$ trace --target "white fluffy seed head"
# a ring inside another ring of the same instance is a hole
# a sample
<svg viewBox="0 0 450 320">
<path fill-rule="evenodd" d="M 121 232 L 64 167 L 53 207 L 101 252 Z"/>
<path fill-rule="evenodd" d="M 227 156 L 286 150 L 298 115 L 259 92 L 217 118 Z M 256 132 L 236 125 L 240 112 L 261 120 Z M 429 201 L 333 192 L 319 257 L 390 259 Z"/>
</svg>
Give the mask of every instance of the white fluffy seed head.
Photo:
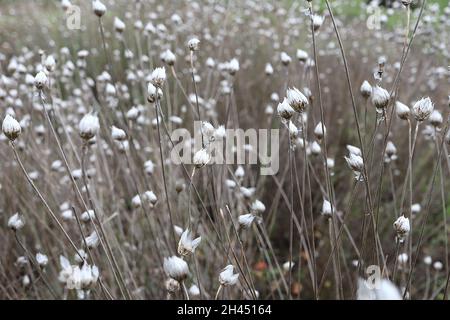
<svg viewBox="0 0 450 320">
<path fill-rule="evenodd" d="M 267 63 L 265 67 L 265 74 L 268 75 L 268 76 L 273 74 L 274 70 L 271 64 L 269 63 Z"/>
<path fill-rule="evenodd" d="M 323 202 L 321 213 L 321 214 L 327 218 L 331 218 L 333 210 L 332 209 L 332 205 L 328 200 L 324 199 Z"/>
<path fill-rule="evenodd" d="M 20 135 L 21 131 L 21 127 L 18 121 L 11 116 L 11 115 L 7 114 L 2 124 L 2 130 L 6 137 L 11 141 L 13 141 Z"/>
<path fill-rule="evenodd" d="M 49 261 L 47 256 L 46 255 L 39 252 L 38 252 L 35 257 L 37 262 L 41 267 L 45 267 L 48 263 L 48 261 Z"/>
<path fill-rule="evenodd" d="M 442 125 L 443 121 L 443 117 L 441 113 L 437 110 L 433 110 L 433 111 L 429 117 L 430 124 L 431 123 L 434 127 L 438 127 Z"/>
<path fill-rule="evenodd" d="M 164 67 L 159 67 L 155 69 L 154 69 L 151 74 L 150 77 L 150 81 L 155 87 L 160 88 L 164 85 L 164 83 L 166 80 L 166 72 Z"/>
<path fill-rule="evenodd" d="M 79 124 L 79 133 L 82 139 L 86 141 L 92 139 L 98 133 L 100 128 L 99 121 L 98 117 L 94 114 L 92 113 L 87 113 L 82 119 Z"/>
<path fill-rule="evenodd" d="M 299 61 L 304 63 L 305 62 L 307 61 L 308 57 L 308 53 L 306 51 L 299 49 L 298 49 L 296 53 L 296 56 Z"/>
<path fill-rule="evenodd" d="M 194 154 L 193 161 L 194 164 L 197 169 L 198 167 L 198 169 L 204 166 L 211 160 L 211 156 L 205 148 L 202 148 Z"/>
<path fill-rule="evenodd" d="M 48 55 L 44 63 L 44 65 L 47 71 L 49 72 L 53 72 L 55 69 L 56 65 L 56 61 L 53 55 Z"/>
<path fill-rule="evenodd" d="M 44 71 L 39 71 L 36 75 L 34 79 L 34 83 L 37 89 L 40 90 L 44 88 L 47 85 L 48 81 L 47 75 L 46 75 Z"/>
<path fill-rule="evenodd" d="M 407 120 L 408 119 L 410 114 L 410 110 L 408 106 L 399 101 L 396 101 L 395 107 L 396 109 L 396 113 L 399 118 L 403 120 Z"/>
<path fill-rule="evenodd" d="M 298 89 L 294 87 L 292 88 L 288 88 L 286 94 L 288 103 L 296 112 L 303 113 L 309 103 L 309 102 L 305 95 L 298 90 Z"/>
<path fill-rule="evenodd" d="M 117 126 L 112 126 L 111 131 L 111 135 L 114 140 L 118 141 L 122 141 L 126 140 L 126 135 L 125 131 L 121 129 L 116 127 Z"/>
<path fill-rule="evenodd" d="M 219 276 L 219 281 L 222 286 L 231 286 L 236 284 L 238 280 L 239 274 L 234 274 L 234 266 L 232 265 L 227 265 L 221 272 Z"/>
<path fill-rule="evenodd" d="M 322 125 L 322 122 L 319 122 L 316 126 L 314 130 L 314 133 L 317 139 L 320 140 L 323 138 L 326 133 L 326 129 L 325 125 Z"/>
<path fill-rule="evenodd" d="M 186 279 L 189 274 L 189 269 L 187 263 L 182 259 L 176 256 L 172 256 L 168 258 L 164 258 L 163 267 L 166 274 L 171 278 L 176 280 L 180 282 L 182 282 Z"/>
<path fill-rule="evenodd" d="M 432 257 L 430 256 L 426 256 L 425 258 L 424 256 L 423 262 L 428 266 L 430 266 L 432 263 Z"/>
<path fill-rule="evenodd" d="M 199 46 L 200 40 L 197 38 L 191 38 L 188 42 L 188 48 L 192 51 L 197 51 Z"/>
<path fill-rule="evenodd" d="M 361 95 L 365 98 L 369 98 L 372 92 L 372 87 L 368 81 L 366 79 L 362 84 L 360 88 Z"/>
<path fill-rule="evenodd" d="M 415 103 L 412 109 L 412 111 L 414 118 L 418 121 L 423 121 L 429 118 L 434 109 L 434 105 L 429 97 L 427 97 L 421 99 Z"/>
<path fill-rule="evenodd" d="M 319 15 L 313 15 L 312 17 L 313 27 L 314 31 L 317 31 L 322 25 L 324 21 L 324 17 Z"/>
<path fill-rule="evenodd" d="M 364 167 L 364 165 L 363 158 L 360 156 L 353 153 L 349 153 L 351 154 L 347 157 L 346 155 L 345 159 L 350 168 L 354 171 L 358 172 L 362 172 Z"/>
<path fill-rule="evenodd" d="M 256 217 L 252 214 L 243 214 L 238 217 L 238 221 L 240 226 L 245 229 L 250 227 L 255 218 Z"/>
<path fill-rule="evenodd" d="M 389 102 L 390 96 L 387 90 L 384 89 L 377 85 L 373 87 L 372 88 L 372 102 L 377 109 L 385 109 L 387 106 Z"/>
<path fill-rule="evenodd" d="M 25 225 L 25 221 L 22 215 L 18 213 L 16 213 L 8 219 L 8 227 L 15 231 L 20 230 Z"/>
<path fill-rule="evenodd" d="M 99 0 L 94 0 L 93 3 L 93 10 L 95 14 L 99 17 L 102 17 L 106 12 L 106 6 Z"/>
<path fill-rule="evenodd" d="M 172 66 L 174 65 L 176 61 L 176 57 L 174 53 L 169 49 L 167 49 L 167 50 L 161 53 L 160 57 L 163 62 L 170 66 Z"/>
<path fill-rule="evenodd" d="M 408 234 L 410 230 L 410 224 L 409 219 L 402 215 L 393 223 L 394 229 L 399 240 L 402 241 L 405 239 Z"/>
<path fill-rule="evenodd" d="M 289 120 L 293 115 L 295 111 L 290 105 L 288 102 L 287 98 L 285 98 L 282 102 L 278 104 L 277 109 L 278 114 L 281 118 L 285 120 Z"/>
<path fill-rule="evenodd" d="M 115 17 L 114 20 L 114 28 L 118 33 L 122 33 L 125 30 L 126 26 L 124 22 L 120 19 L 117 17 Z"/>
<path fill-rule="evenodd" d="M 280 57 L 281 61 L 283 65 L 288 66 L 292 60 L 290 56 L 285 52 L 281 52 Z"/>
<path fill-rule="evenodd" d="M 190 230 L 186 229 L 182 234 L 179 241 L 178 246 L 178 254 L 181 256 L 188 256 L 195 252 L 196 248 L 197 248 L 201 241 L 201 237 L 194 239 Z"/>
</svg>

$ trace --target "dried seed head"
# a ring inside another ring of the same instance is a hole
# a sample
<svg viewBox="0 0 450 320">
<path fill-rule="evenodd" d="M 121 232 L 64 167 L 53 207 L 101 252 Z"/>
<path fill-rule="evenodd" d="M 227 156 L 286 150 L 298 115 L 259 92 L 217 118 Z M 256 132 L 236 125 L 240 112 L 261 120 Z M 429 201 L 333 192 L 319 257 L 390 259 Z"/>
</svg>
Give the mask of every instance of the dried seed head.
<svg viewBox="0 0 450 320">
<path fill-rule="evenodd" d="M 261 213 L 265 211 L 266 209 L 265 205 L 259 200 L 256 199 L 252 204 L 251 207 L 252 211 L 259 213 Z"/>
<path fill-rule="evenodd" d="M 98 132 L 100 128 L 99 121 L 98 117 L 95 114 L 91 113 L 87 113 L 82 119 L 79 124 L 79 131 L 81 138 L 87 141 L 93 138 Z"/>
<path fill-rule="evenodd" d="M 319 122 L 316 126 L 314 130 L 314 133 L 316 137 L 319 141 L 323 138 L 326 133 L 326 129 L 325 125 L 322 125 L 322 122 Z"/>
<path fill-rule="evenodd" d="M 288 103 L 295 111 L 300 113 L 304 112 L 309 102 L 305 95 L 298 90 L 298 89 L 294 87 L 292 88 L 288 88 L 286 94 Z"/>
<path fill-rule="evenodd" d="M 415 103 L 412 109 L 413 116 L 414 116 L 417 121 L 423 121 L 429 118 L 434 109 L 434 105 L 429 97 L 427 97 L 421 99 Z"/>
<path fill-rule="evenodd" d="M 265 67 L 265 74 L 269 76 L 273 74 L 274 71 L 272 65 L 269 63 L 267 63 Z"/>
<path fill-rule="evenodd" d="M 243 214 L 238 217 L 238 221 L 240 226 L 245 229 L 250 227 L 255 218 L 256 217 L 252 214 Z"/>
<path fill-rule="evenodd" d="M 365 98 L 369 98 L 372 92 L 372 87 L 368 81 L 366 79 L 362 84 L 360 88 L 361 95 Z"/>
<path fill-rule="evenodd" d="M 99 0 L 94 0 L 93 3 L 93 10 L 96 16 L 101 17 L 106 13 L 106 6 Z"/>
<path fill-rule="evenodd" d="M 111 131 L 111 135 L 114 140 L 118 141 L 122 141 L 126 140 L 126 136 L 127 138 L 125 131 L 121 129 L 114 126 L 112 126 Z"/>
<path fill-rule="evenodd" d="M 377 109 L 385 109 L 387 106 L 389 102 L 390 97 L 388 91 L 381 87 L 377 85 L 378 86 L 373 87 L 372 90 L 372 102 Z"/>
<path fill-rule="evenodd" d="M 176 61 L 176 57 L 174 53 L 171 50 L 167 49 L 167 50 L 161 53 L 160 57 L 163 62 L 170 66 L 172 66 L 174 65 Z"/>
<path fill-rule="evenodd" d="M 288 66 L 292 60 L 290 56 L 285 52 L 281 52 L 280 57 L 281 61 L 283 65 Z"/>
<path fill-rule="evenodd" d="M 199 237 L 195 239 L 193 239 L 192 234 L 189 229 L 186 229 L 182 234 L 178 244 L 178 254 L 181 256 L 187 256 L 195 252 L 195 250 L 200 243 L 201 241 L 201 237 Z"/>
<path fill-rule="evenodd" d="M 20 230 L 25 225 L 25 221 L 22 215 L 18 213 L 16 213 L 8 219 L 8 227 L 15 231 Z"/>
<path fill-rule="evenodd" d="M 180 282 L 182 282 L 186 279 L 189 274 L 189 269 L 187 263 L 182 259 L 176 256 L 172 256 L 168 258 L 164 258 L 163 266 L 164 270 L 169 277 L 176 280 Z"/>
<path fill-rule="evenodd" d="M 410 114 L 410 110 L 408 106 L 404 104 L 399 101 L 396 101 L 396 113 L 399 118 L 403 120 L 408 120 Z"/>
<path fill-rule="evenodd" d="M 443 121 L 443 117 L 441 113 L 437 110 L 433 110 L 429 118 L 430 123 L 435 127 L 438 127 L 442 125 Z"/>
<path fill-rule="evenodd" d="M 402 243 L 410 231 L 410 224 L 409 219 L 402 215 L 393 223 L 394 229 L 398 238 Z"/>
<path fill-rule="evenodd" d="M 352 170 L 360 173 L 363 171 L 364 165 L 363 158 L 360 156 L 353 153 L 349 153 L 351 154 L 347 157 L 346 155 L 345 159 L 347 163 Z"/>
<path fill-rule="evenodd" d="M 332 205 L 328 200 L 324 199 L 323 202 L 321 213 L 321 214 L 327 218 L 331 218 L 333 210 L 332 209 Z"/>
<path fill-rule="evenodd" d="M 191 51 L 197 51 L 199 46 L 200 40 L 197 38 L 193 38 L 188 41 L 188 46 Z"/>
<path fill-rule="evenodd" d="M 48 55 L 44 63 L 44 65 L 46 69 L 48 72 L 52 72 L 54 71 L 56 66 L 56 62 L 53 56 L 54 55 Z"/>
<path fill-rule="evenodd" d="M 44 71 L 41 71 L 37 73 L 34 79 L 34 83 L 37 89 L 40 90 L 41 90 L 47 85 L 48 81 L 48 80 L 47 76 Z"/>
<path fill-rule="evenodd" d="M 163 67 L 159 67 L 155 69 L 154 69 L 151 74 L 150 77 L 150 83 L 151 83 L 156 87 L 161 89 L 164 84 L 164 83 L 166 80 L 166 75 L 165 68 Z"/>
<path fill-rule="evenodd" d="M 194 154 L 193 161 L 194 164 L 196 168 L 200 168 L 206 165 L 211 159 L 211 157 L 207 150 L 204 148 L 202 148 Z"/>
<path fill-rule="evenodd" d="M 222 286 L 231 286 L 236 284 L 238 280 L 239 274 L 235 274 L 233 273 L 234 269 L 234 266 L 230 264 L 231 265 L 227 265 L 221 272 L 219 276 L 219 281 Z"/>
<path fill-rule="evenodd" d="M 117 17 L 115 17 L 114 22 L 114 28 L 118 33 L 122 33 L 125 30 L 126 26 L 124 22 L 120 19 Z"/>
<path fill-rule="evenodd" d="M 289 101 L 285 98 L 282 102 L 278 104 L 277 109 L 278 115 L 282 118 L 287 121 L 288 120 L 292 117 L 295 111 L 294 110 L 288 102 Z"/>
<path fill-rule="evenodd" d="M 298 49 L 296 53 L 296 56 L 299 61 L 303 63 L 305 63 L 307 61 L 308 57 L 308 53 L 306 51 L 299 49 Z"/>
<path fill-rule="evenodd" d="M 7 114 L 2 124 L 2 130 L 6 137 L 11 141 L 13 141 L 18 137 L 21 132 L 21 127 L 18 121 L 11 116 L 11 115 Z"/>
<path fill-rule="evenodd" d="M 45 267 L 48 263 L 48 257 L 46 255 L 39 252 L 38 252 L 35 257 L 37 262 L 41 267 Z"/>
<path fill-rule="evenodd" d="M 322 25 L 324 21 L 324 17 L 319 15 L 313 15 L 312 17 L 313 27 L 314 31 L 317 31 Z"/>
</svg>

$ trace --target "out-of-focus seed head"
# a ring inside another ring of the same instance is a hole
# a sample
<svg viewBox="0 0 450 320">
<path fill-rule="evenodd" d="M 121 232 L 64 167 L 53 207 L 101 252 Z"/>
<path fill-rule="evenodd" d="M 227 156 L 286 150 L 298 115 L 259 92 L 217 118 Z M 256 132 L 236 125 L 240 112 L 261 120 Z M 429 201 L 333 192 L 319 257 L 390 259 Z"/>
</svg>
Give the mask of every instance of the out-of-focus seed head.
<svg viewBox="0 0 450 320">
<path fill-rule="evenodd" d="M 166 72 L 164 67 L 159 67 L 155 69 L 154 69 L 151 74 L 150 77 L 150 81 L 154 86 L 158 88 L 162 88 L 163 85 L 166 80 Z"/>
<path fill-rule="evenodd" d="M 394 229 L 399 240 L 399 241 L 403 242 L 410 230 L 410 224 L 409 219 L 402 215 L 393 223 Z"/>
<path fill-rule="evenodd" d="M 408 106 L 404 104 L 399 101 L 396 101 L 395 107 L 396 109 L 396 113 L 399 118 L 403 120 L 408 120 L 410 114 L 410 110 Z"/>
<path fill-rule="evenodd" d="M 86 141 L 92 139 L 98 132 L 100 128 L 99 121 L 98 117 L 95 114 L 91 113 L 87 113 L 82 119 L 79 124 L 79 133 L 82 139 Z"/>
<path fill-rule="evenodd" d="M 101 17 L 106 13 L 106 6 L 99 0 L 94 0 L 93 3 L 93 10 L 96 16 Z"/>
<path fill-rule="evenodd" d="M 390 97 L 388 91 L 381 87 L 377 85 L 374 87 L 372 87 L 372 102 L 377 109 L 381 109 L 381 110 L 386 108 L 389 102 Z"/>
<path fill-rule="evenodd" d="M 125 30 L 126 26 L 124 22 L 120 19 L 117 17 L 115 17 L 114 20 L 114 28 L 118 33 L 122 33 Z"/>
<path fill-rule="evenodd" d="M 188 41 L 188 46 L 189 50 L 193 51 L 197 51 L 199 47 L 200 40 L 197 38 L 193 38 Z"/>
<path fill-rule="evenodd" d="M 372 87 L 368 81 L 366 79 L 362 84 L 360 88 L 360 92 L 362 96 L 366 99 L 368 99 L 370 96 L 372 92 Z"/>
<path fill-rule="evenodd" d="M 114 140 L 118 141 L 122 141 L 126 140 L 126 136 L 127 138 L 125 131 L 121 129 L 116 127 L 117 126 L 112 126 L 111 131 L 111 135 Z"/>
<path fill-rule="evenodd" d="M 193 161 L 194 164 L 197 169 L 201 168 L 207 164 L 211 160 L 211 156 L 208 151 L 204 148 L 203 148 L 199 150 L 194 154 Z"/>
<path fill-rule="evenodd" d="M 287 98 L 283 98 L 285 99 L 280 103 L 278 104 L 277 109 L 278 115 L 283 119 L 287 121 L 290 120 L 293 115 L 295 111 L 288 102 Z"/>
<path fill-rule="evenodd" d="M 46 75 L 44 71 L 39 71 L 36 75 L 34 79 L 34 83 L 37 89 L 40 90 L 41 90 L 47 85 L 48 81 L 47 75 Z"/>
<path fill-rule="evenodd" d="M 169 277 L 178 281 L 178 282 L 182 282 L 186 279 L 189 274 L 189 269 L 187 263 L 182 259 L 176 256 L 172 256 L 168 258 L 164 258 L 163 267 L 165 272 Z"/>
<path fill-rule="evenodd" d="M 25 221 L 22 215 L 18 213 L 16 213 L 8 219 L 8 227 L 15 231 L 17 231 L 24 227 L 25 223 Z"/>
<path fill-rule="evenodd" d="M 316 126 L 314 130 L 314 134 L 319 141 L 323 138 L 326 133 L 326 129 L 325 125 L 322 124 L 322 122 L 319 122 Z"/>
<path fill-rule="evenodd" d="M 286 94 L 288 103 L 296 112 L 303 113 L 306 109 L 309 103 L 308 98 L 296 88 L 294 87 L 292 88 L 288 88 Z"/>
<path fill-rule="evenodd" d="M 437 110 L 433 110 L 429 118 L 430 123 L 435 127 L 438 127 L 442 125 L 443 121 L 443 117 L 441 113 Z"/>
<path fill-rule="evenodd" d="M 21 127 L 18 121 L 11 116 L 11 115 L 7 114 L 2 124 L 2 130 L 5 136 L 11 141 L 13 141 L 20 135 L 21 131 Z"/>
</svg>

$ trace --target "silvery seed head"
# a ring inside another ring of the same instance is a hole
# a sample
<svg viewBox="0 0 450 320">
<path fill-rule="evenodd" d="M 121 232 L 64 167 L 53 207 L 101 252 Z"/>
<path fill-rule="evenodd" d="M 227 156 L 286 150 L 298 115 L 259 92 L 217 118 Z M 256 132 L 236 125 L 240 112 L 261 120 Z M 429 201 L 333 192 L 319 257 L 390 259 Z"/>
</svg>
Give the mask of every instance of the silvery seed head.
<svg viewBox="0 0 450 320">
<path fill-rule="evenodd" d="M 155 69 L 154 69 L 151 74 L 150 77 L 150 81 L 154 86 L 158 88 L 162 88 L 163 85 L 166 80 L 166 75 L 165 68 L 163 67 L 159 67 Z"/>
<path fill-rule="evenodd" d="M 34 83 L 37 89 L 40 90 L 41 90 L 47 85 L 48 81 L 47 75 L 46 75 L 44 71 L 39 71 L 36 75 L 34 79 Z"/>
<path fill-rule="evenodd" d="M 112 126 L 111 131 L 111 135 L 114 140 L 118 141 L 122 141 L 126 140 L 126 136 L 127 138 L 125 131 L 121 129 L 116 127 L 117 126 Z"/>
<path fill-rule="evenodd" d="M 393 223 L 394 229 L 399 240 L 403 242 L 410 230 L 410 224 L 409 219 L 402 215 Z"/>
<path fill-rule="evenodd" d="M 198 169 L 206 165 L 211 160 L 211 156 L 205 148 L 202 148 L 194 154 L 193 161 L 194 164 L 197 169 L 198 167 Z"/>
<path fill-rule="evenodd" d="M 239 274 L 235 274 L 233 273 L 234 269 L 234 266 L 230 264 L 231 265 L 227 265 L 221 272 L 219 276 L 219 281 L 222 286 L 231 286 L 236 284 L 238 280 Z"/>
<path fill-rule="evenodd" d="M 8 227 L 15 231 L 20 230 L 25 225 L 25 221 L 22 215 L 18 213 L 16 213 L 8 219 Z"/>
<path fill-rule="evenodd" d="M 86 141 L 91 139 L 98 133 L 100 128 L 99 121 L 98 117 L 95 114 L 91 113 L 87 113 L 82 119 L 79 124 L 79 133 L 82 139 Z"/>
<path fill-rule="evenodd" d="M 182 234 L 178 244 L 178 254 L 181 256 L 187 256 L 195 252 L 195 251 L 197 247 L 200 243 L 201 241 L 201 237 L 194 239 L 190 230 L 186 229 Z"/>
<path fill-rule="evenodd" d="M 252 214 L 243 214 L 238 217 L 238 221 L 240 226 L 245 229 L 250 227 L 255 218 L 256 217 Z"/>
<path fill-rule="evenodd" d="M 303 113 L 306 109 L 306 108 L 309 103 L 308 98 L 296 88 L 294 87 L 292 88 L 288 88 L 286 94 L 288 103 L 296 112 Z"/>
<path fill-rule="evenodd" d="M 282 102 L 278 104 L 277 109 L 278 115 L 283 119 L 287 121 L 288 120 L 292 117 L 295 111 L 290 105 L 288 102 L 287 98 L 285 98 Z"/>
<path fill-rule="evenodd" d="M 18 121 L 11 116 L 11 115 L 7 114 L 2 124 L 2 130 L 6 137 L 11 141 L 13 141 L 18 137 L 21 132 L 21 127 Z"/>
<path fill-rule="evenodd" d="M 360 88 L 361 95 L 365 98 L 369 98 L 372 92 L 372 87 L 368 81 L 366 79 L 362 84 Z"/>
<path fill-rule="evenodd" d="M 381 87 L 377 85 L 374 87 L 372 87 L 372 102 L 377 109 L 385 109 L 387 106 L 389 102 L 390 97 L 388 91 Z"/>
<path fill-rule="evenodd" d="M 193 38 L 188 41 L 188 48 L 192 51 L 197 51 L 199 46 L 200 40 L 197 38 Z"/>
<path fill-rule="evenodd" d="M 99 17 L 102 17 L 106 12 L 106 6 L 99 0 L 94 0 L 93 3 L 93 10 L 95 14 Z"/>
<path fill-rule="evenodd" d="M 163 267 L 165 272 L 169 277 L 174 279 L 180 282 L 182 282 L 186 279 L 189 274 L 189 269 L 187 263 L 182 259 L 176 256 L 172 256 L 168 258 L 164 258 Z"/>
<path fill-rule="evenodd" d="M 114 20 L 114 28 L 118 33 L 122 33 L 125 30 L 126 26 L 124 22 L 120 19 L 117 17 L 115 17 Z"/>
<path fill-rule="evenodd" d="M 408 120 L 410 114 L 410 110 L 408 106 L 400 102 L 401 101 L 396 101 L 395 108 L 397 109 L 395 110 L 398 117 L 403 120 Z"/>
<path fill-rule="evenodd" d="M 437 110 L 433 110 L 429 118 L 430 123 L 435 127 L 438 127 L 442 125 L 443 121 L 443 117 L 441 113 Z"/>
<path fill-rule="evenodd" d="M 416 120 L 421 122 L 429 118 L 434 109 L 434 105 L 429 97 L 427 97 L 421 99 L 414 104 L 412 110 L 413 115 Z"/>
</svg>

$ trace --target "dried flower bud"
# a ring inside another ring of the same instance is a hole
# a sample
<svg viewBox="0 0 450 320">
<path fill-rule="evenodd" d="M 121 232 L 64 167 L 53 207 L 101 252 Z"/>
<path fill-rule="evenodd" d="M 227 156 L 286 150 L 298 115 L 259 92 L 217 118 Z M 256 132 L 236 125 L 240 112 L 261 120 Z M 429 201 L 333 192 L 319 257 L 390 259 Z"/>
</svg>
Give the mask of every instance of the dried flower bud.
<svg viewBox="0 0 450 320">
<path fill-rule="evenodd" d="M 410 110 L 408 106 L 398 101 L 396 101 L 396 113 L 399 118 L 403 120 L 408 120 L 410 114 Z"/>
<path fill-rule="evenodd" d="M 101 17 L 106 13 L 106 7 L 102 2 L 98 0 L 94 0 L 93 3 L 93 10 L 96 16 Z"/>
<path fill-rule="evenodd" d="M 37 89 L 41 90 L 42 89 L 47 85 L 48 81 L 47 75 L 42 71 L 41 71 L 37 73 L 34 79 L 34 83 Z"/>
<path fill-rule="evenodd" d="M 332 205 L 328 200 L 324 199 L 323 202 L 321 213 L 321 214 L 327 218 L 331 218 L 333 210 L 332 209 Z"/>
<path fill-rule="evenodd" d="M 382 88 L 377 85 L 378 86 L 373 87 L 372 90 L 372 102 L 377 109 L 385 109 L 387 106 L 389 102 L 390 97 L 388 91 L 383 88 Z"/>
<path fill-rule="evenodd" d="M 25 224 L 25 220 L 24 220 L 22 215 L 18 213 L 16 213 L 8 219 L 8 227 L 15 231 L 20 230 Z"/>
<path fill-rule="evenodd" d="M 285 120 L 289 120 L 293 115 L 295 111 L 294 110 L 290 105 L 288 102 L 289 101 L 285 98 L 282 102 L 278 104 L 277 109 L 278 115 Z"/>
<path fill-rule="evenodd" d="M 431 114 L 429 118 L 430 123 L 435 127 L 438 127 L 442 125 L 443 121 L 443 117 L 441 113 L 437 110 L 434 110 Z"/>
<path fill-rule="evenodd" d="M 182 282 L 186 279 L 189 274 L 189 269 L 187 263 L 182 259 L 176 256 L 172 256 L 168 258 L 164 258 L 163 266 L 164 270 L 169 277 L 176 280 L 180 282 Z"/>
<path fill-rule="evenodd" d="M 239 274 L 235 274 L 233 273 L 234 269 L 234 266 L 230 264 L 231 265 L 227 265 L 221 272 L 219 276 L 219 281 L 222 286 L 231 286 L 236 284 L 238 280 Z"/>
<path fill-rule="evenodd" d="M 163 67 L 159 67 L 155 69 L 154 69 L 151 74 L 150 77 L 150 81 L 155 87 L 160 88 L 164 85 L 164 83 L 166 80 L 166 75 L 165 68 Z"/>
<path fill-rule="evenodd" d="M 196 38 L 193 38 L 188 41 L 188 46 L 191 51 L 197 51 L 199 46 L 200 40 Z"/>
<path fill-rule="evenodd" d="M 402 243 L 410 230 L 410 224 L 409 219 L 402 215 L 395 221 L 393 225 L 397 235 L 398 238 Z"/>
<path fill-rule="evenodd" d="M 11 116 L 11 115 L 7 114 L 2 124 L 2 130 L 6 137 L 11 141 L 13 141 L 18 137 L 21 132 L 21 127 L 18 121 Z"/>
<path fill-rule="evenodd" d="M 201 237 L 199 237 L 195 239 L 193 239 L 192 234 L 189 229 L 186 229 L 182 234 L 178 244 L 178 254 L 181 256 L 187 256 L 195 252 L 195 250 L 200 243 L 201 241 Z"/>
<path fill-rule="evenodd" d="M 165 283 L 166 289 L 170 294 L 174 294 L 178 292 L 179 291 L 181 287 L 179 282 L 177 280 L 170 278 L 168 279 L 167 279 Z"/>
<path fill-rule="evenodd" d="M 314 130 L 314 133 L 316 137 L 319 141 L 323 138 L 326 133 L 326 129 L 325 125 L 322 125 L 322 122 L 319 122 L 316 126 Z"/>
<path fill-rule="evenodd" d="M 309 102 L 305 95 L 298 90 L 298 89 L 294 87 L 295 88 L 288 88 L 286 94 L 288 103 L 295 111 L 300 113 L 304 112 Z"/>
<path fill-rule="evenodd" d="M 112 126 L 111 131 L 111 135 L 114 140 L 118 141 L 122 141 L 126 140 L 126 135 L 125 131 L 121 129 L 114 126 Z"/>
<path fill-rule="evenodd" d="M 98 132 L 100 128 L 99 121 L 98 117 L 92 113 L 87 113 L 82 119 L 79 124 L 79 131 L 81 138 L 85 140 L 86 141 L 92 139 Z"/>
<path fill-rule="evenodd" d="M 306 51 L 299 49 L 298 49 L 296 53 L 296 56 L 299 61 L 305 63 L 307 61 L 308 57 L 308 53 Z"/>
<path fill-rule="evenodd" d="M 194 164 L 196 168 L 200 168 L 204 166 L 211 160 L 211 156 L 210 155 L 207 151 L 206 149 L 202 148 L 194 154 L 193 161 Z"/>
<path fill-rule="evenodd" d="M 125 24 L 122 20 L 117 17 L 115 17 L 114 22 L 114 28 L 118 33 L 122 33 L 125 29 L 126 25 Z"/>
<path fill-rule="evenodd" d="M 362 84 L 360 88 L 361 95 L 366 99 L 369 98 L 372 92 L 372 87 L 368 81 L 366 79 Z"/>
<path fill-rule="evenodd" d="M 425 98 L 423 98 L 416 102 L 413 107 L 412 110 L 413 115 L 417 121 L 423 121 L 429 118 L 429 117 L 433 111 L 434 107 L 434 105 L 429 97 Z"/>
<path fill-rule="evenodd" d="M 238 218 L 239 225 L 243 228 L 245 229 L 250 227 L 255 218 L 256 217 L 252 214 L 243 214 L 245 215 L 240 215 Z"/>
</svg>

